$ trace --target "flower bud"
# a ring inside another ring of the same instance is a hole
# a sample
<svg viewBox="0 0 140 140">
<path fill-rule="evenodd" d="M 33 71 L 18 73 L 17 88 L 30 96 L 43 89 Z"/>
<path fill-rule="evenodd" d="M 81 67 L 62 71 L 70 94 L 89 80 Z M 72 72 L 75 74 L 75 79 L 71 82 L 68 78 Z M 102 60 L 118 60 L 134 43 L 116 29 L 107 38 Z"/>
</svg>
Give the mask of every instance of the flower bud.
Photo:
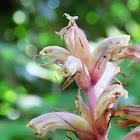
<svg viewBox="0 0 140 140">
<path fill-rule="evenodd" d="M 70 21 L 68 26 L 63 28 L 61 31 L 56 34 L 58 34 L 62 37 L 65 34 L 64 38 L 65 40 L 66 45 L 69 50 L 75 57 L 79 57 L 87 67 L 90 61 L 90 50 L 87 39 L 86 38 L 86 37 L 81 29 L 79 29 L 75 22 L 76 17 L 71 17 L 70 15 L 66 14 L 65 14 L 66 16 Z"/>
</svg>

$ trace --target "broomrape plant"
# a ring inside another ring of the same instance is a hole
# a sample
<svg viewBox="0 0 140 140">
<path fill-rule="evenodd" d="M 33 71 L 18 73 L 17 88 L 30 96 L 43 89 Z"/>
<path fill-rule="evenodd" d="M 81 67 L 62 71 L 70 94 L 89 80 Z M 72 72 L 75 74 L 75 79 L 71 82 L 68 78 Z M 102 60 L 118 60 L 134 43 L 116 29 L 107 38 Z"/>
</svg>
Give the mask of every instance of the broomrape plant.
<svg viewBox="0 0 140 140">
<path fill-rule="evenodd" d="M 122 127 L 134 124 L 135 123 L 140 124 L 140 112 L 139 114 L 140 108 L 139 106 L 129 105 L 123 104 L 117 109 L 115 109 L 117 103 L 120 96 L 124 97 L 124 99 L 128 98 L 128 92 L 123 88 L 123 84 L 119 81 L 111 83 L 112 79 L 116 77 L 119 73 L 120 74 L 127 78 L 131 76 L 134 70 L 134 65 L 129 76 L 127 76 L 120 72 L 118 65 L 121 59 L 130 58 L 136 63 L 140 63 L 140 45 L 130 45 L 130 35 L 122 35 L 112 36 L 105 39 L 99 43 L 95 49 L 91 53 L 88 42 L 85 35 L 81 29 L 79 29 L 75 21 L 78 17 L 76 16 L 72 17 L 68 14 L 64 14 L 69 21 L 68 26 L 64 27 L 61 31 L 56 33 L 61 36 L 61 39 L 64 38 L 67 49 L 62 48 L 58 46 L 50 46 L 46 47 L 39 53 L 42 58 L 54 58 L 55 60 L 49 63 L 45 63 L 44 65 L 50 65 L 55 64 L 59 66 L 58 72 L 64 77 L 68 77 L 62 87 L 62 91 L 68 86 L 75 80 L 79 88 L 78 94 L 75 101 L 76 105 L 75 111 L 79 111 L 80 116 L 73 113 L 63 111 L 50 113 L 45 114 L 31 120 L 27 126 L 29 128 L 33 130 L 38 137 L 42 137 L 49 131 L 56 129 L 64 129 L 68 131 L 72 131 L 80 140 L 107 140 L 107 135 L 109 128 L 110 122 L 113 117 L 121 117 L 122 119 L 118 121 L 118 126 Z M 133 140 L 140 139 L 140 127 L 137 127 L 124 138 L 124 140 Z M 80 89 L 84 91 L 87 100 L 88 106 L 83 102 L 80 93 Z M 72 139 L 68 135 L 67 138 Z"/>
</svg>

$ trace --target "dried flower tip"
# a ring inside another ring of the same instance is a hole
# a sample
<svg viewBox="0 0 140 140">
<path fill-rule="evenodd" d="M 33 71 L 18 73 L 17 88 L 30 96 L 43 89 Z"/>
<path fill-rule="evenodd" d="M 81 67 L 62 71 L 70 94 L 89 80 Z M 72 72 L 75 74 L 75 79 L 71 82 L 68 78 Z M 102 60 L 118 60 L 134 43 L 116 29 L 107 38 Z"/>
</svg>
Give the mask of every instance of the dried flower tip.
<svg viewBox="0 0 140 140">
<path fill-rule="evenodd" d="M 134 123 L 139 124 L 140 124 L 140 106 L 133 105 L 123 104 L 124 105 L 120 105 L 119 107 L 113 114 L 114 117 L 119 117 L 124 118 L 126 119 L 122 119 L 118 121 L 118 125 L 120 128 L 134 124 Z"/>
<path fill-rule="evenodd" d="M 67 19 L 71 21 L 73 20 L 77 20 L 78 18 L 78 16 L 73 16 L 73 17 L 66 13 L 64 13 L 63 16 L 66 16 Z"/>
</svg>

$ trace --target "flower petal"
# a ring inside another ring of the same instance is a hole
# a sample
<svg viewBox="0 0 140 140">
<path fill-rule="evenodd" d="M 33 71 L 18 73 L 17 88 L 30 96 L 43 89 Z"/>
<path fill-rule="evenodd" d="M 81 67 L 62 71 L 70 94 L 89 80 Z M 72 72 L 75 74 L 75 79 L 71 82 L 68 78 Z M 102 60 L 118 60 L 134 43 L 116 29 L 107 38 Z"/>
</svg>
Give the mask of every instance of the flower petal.
<svg viewBox="0 0 140 140">
<path fill-rule="evenodd" d="M 128 134 L 123 140 L 140 140 L 140 126 L 138 127 L 137 127 L 134 129 L 129 133 Z"/>
<path fill-rule="evenodd" d="M 83 65 L 81 61 L 81 60 L 73 56 L 68 56 L 68 57 L 63 66 L 64 67 L 59 68 L 61 69 L 59 70 L 62 75 L 66 77 L 70 75 L 72 76 L 73 75 L 77 72 L 78 73 L 79 73 L 84 76 L 85 73 L 84 72 L 85 69 L 86 74 L 89 75 L 88 71 L 85 65 L 84 64 L 84 68 L 83 69 Z"/>
<path fill-rule="evenodd" d="M 107 65 L 104 72 L 101 77 L 97 83 L 94 88 L 95 89 L 95 93 L 97 98 L 98 99 L 101 94 L 106 88 L 110 83 L 116 74 L 120 71 L 118 66 L 116 69 L 116 66 L 111 63 L 112 62 L 107 62 Z"/>
<path fill-rule="evenodd" d="M 75 73 L 74 75 L 69 76 L 65 82 L 64 83 L 62 89 L 62 91 L 72 83 L 76 78 L 78 74 L 79 73 Z"/>
<path fill-rule="evenodd" d="M 71 113 L 65 112 L 56 112 L 52 113 L 48 113 L 40 116 L 31 120 L 27 126 L 29 128 L 33 130 L 38 137 L 42 137 L 43 136 L 49 131 L 57 129 L 65 129 L 71 131 L 72 131 L 80 138 L 84 138 L 88 140 L 92 140 L 91 138 L 95 136 L 94 133 L 93 129 L 86 120 L 85 120 L 79 116 Z"/>
<path fill-rule="evenodd" d="M 125 98 L 125 99 L 128 98 L 128 92 L 121 86 L 123 85 L 115 84 L 114 85 L 108 86 L 103 92 L 99 98 L 95 107 L 95 118 L 98 118 L 103 113 L 106 108 L 112 108 L 114 105 L 119 96 L 121 96 Z"/>
<path fill-rule="evenodd" d="M 101 62 L 103 63 L 98 63 L 98 60 L 97 62 L 94 66 L 91 73 L 90 72 L 91 78 L 91 82 L 93 86 L 95 86 L 102 76 L 105 71 L 107 65 L 108 59 L 108 58 L 105 59 Z"/>
<path fill-rule="evenodd" d="M 90 83 L 90 78 L 87 68 L 83 63 L 81 60 L 76 57 L 72 56 L 68 56 L 68 58 L 67 59 L 63 65 L 64 66 L 60 66 L 60 69 L 57 71 L 61 74 L 60 75 L 67 77 L 68 77 L 68 78 L 64 84 L 63 83 L 62 91 L 74 81 L 76 77 L 77 84 L 83 89 L 87 88 L 89 83 Z"/>
<path fill-rule="evenodd" d="M 121 48 L 117 48 L 113 50 L 110 54 L 111 54 L 111 58 L 121 59 L 128 58 L 129 58 L 135 61 L 135 62 L 140 64 L 140 45 L 128 45 L 130 46 L 126 46 Z"/>
<path fill-rule="evenodd" d="M 70 21 L 68 26 L 63 28 L 59 33 L 56 34 L 58 34 L 62 37 L 65 32 L 65 38 L 64 36 L 65 42 L 67 47 L 74 56 L 79 57 L 80 57 L 86 66 L 89 64 L 90 58 L 90 49 L 88 43 L 88 42 L 85 35 L 84 35 L 83 31 L 81 31 L 78 27 L 75 22 L 75 19 L 77 19 L 77 17 L 71 17 L 70 15 L 66 14 L 65 14 L 66 16 Z"/>
<path fill-rule="evenodd" d="M 65 62 L 67 58 L 70 54 L 70 52 L 63 48 L 58 46 L 50 46 L 46 47 L 38 53 L 42 56 L 43 60 L 45 58 L 49 58 L 47 57 L 52 58 L 59 60 L 63 62 Z"/>
<path fill-rule="evenodd" d="M 80 29 L 79 30 L 77 26 L 72 26 L 74 27 L 70 27 L 68 31 L 66 33 L 65 38 L 66 44 L 74 56 L 78 56 L 79 57 L 83 60 L 84 64 L 88 66 L 90 59 L 90 51 L 87 39 L 86 38 L 86 37 L 83 32 Z"/>
<path fill-rule="evenodd" d="M 124 96 L 122 97 L 127 98 L 127 91 L 123 89 L 124 88 L 120 85 L 116 84 L 117 85 L 112 85 L 106 88 L 99 98 L 96 104 L 95 109 L 94 116 L 95 114 L 95 124 L 97 129 L 100 134 L 101 135 L 105 136 L 109 127 L 110 119 L 111 114 L 106 110 L 109 108 L 114 108 L 118 99 L 119 96 Z"/>
<path fill-rule="evenodd" d="M 130 35 L 115 35 L 117 36 L 112 36 L 105 39 L 99 43 L 92 53 L 91 61 L 92 65 L 96 63 L 96 62 L 103 53 L 104 52 L 107 50 L 108 50 L 114 47 L 120 48 L 128 45 L 130 40 Z M 102 59 L 101 60 L 102 62 Z"/>
</svg>

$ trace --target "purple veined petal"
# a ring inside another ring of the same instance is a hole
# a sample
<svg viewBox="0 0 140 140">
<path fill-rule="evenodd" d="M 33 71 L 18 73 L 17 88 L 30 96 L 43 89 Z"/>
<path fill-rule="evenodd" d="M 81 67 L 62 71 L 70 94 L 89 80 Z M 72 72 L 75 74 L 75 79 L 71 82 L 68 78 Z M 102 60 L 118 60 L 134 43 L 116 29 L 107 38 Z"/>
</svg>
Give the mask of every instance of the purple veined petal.
<svg viewBox="0 0 140 140">
<path fill-rule="evenodd" d="M 70 54 L 70 52 L 65 49 L 58 46 L 49 46 L 47 47 L 46 47 L 41 51 L 38 53 L 42 56 L 43 60 L 45 58 L 53 58 L 57 60 L 59 60 L 63 62 L 65 62 L 67 58 Z"/>
<path fill-rule="evenodd" d="M 76 73 L 68 77 L 66 81 L 64 83 L 62 87 L 62 91 L 72 83 L 76 78 L 78 74 L 79 73 Z"/>
<path fill-rule="evenodd" d="M 95 66 L 92 71 L 90 75 L 91 75 L 91 84 L 95 86 L 102 76 L 106 68 L 108 60 L 108 58 L 105 59 L 101 62 L 103 63 L 99 63 L 96 65 Z"/>
<path fill-rule="evenodd" d="M 130 46 L 123 47 L 123 49 L 118 50 L 119 52 L 115 57 L 119 59 L 129 58 L 136 62 L 136 63 L 140 64 L 140 45 L 128 45 Z"/>
<path fill-rule="evenodd" d="M 75 27 L 74 26 L 70 26 L 65 35 L 64 40 L 65 38 L 65 43 L 70 52 L 71 52 L 74 56 L 77 51 L 77 48 L 75 48 Z"/>
<path fill-rule="evenodd" d="M 122 140 L 140 140 L 140 126 L 138 127 L 137 127 L 131 131 L 131 132 L 127 134 L 125 138 Z"/>
<path fill-rule="evenodd" d="M 91 80 L 90 76 L 86 75 L 84 75 L 78 74 L 76 78 L 76 82 L 79 87 L 86 93 L 86 90 L 87 92 L 89 85 L 90 87 L 91 81 Z"/>
<path fill-rule="evenodd" d="M 84 140 L 84 139 L 89 140 L 94 140 L 95 135 L 93 129 L 88 122 L 79 116 L 71 113 L 65 112 L 56 112 L 52 113 L 48 113 L 40 116 L 31 120 L 27 126 L 29 128 L 33 130 L 38 137 L 42 137 L 49 131 L 57 129 L 65 129 L 73 132 L 80 138 Z"/>
<path fill-rule="evenodd" d="M 73 17 L 69 16 L 71 15 L 65 14 L 66 18 L 67 18 L 71 21 L 69 21 L 69 25 L 68 26 L 63 28 L 60 32 L 56 33 L 58 34 L 62 37 L 64 35 L 65 42 L 68 49 L 72 54 L 73 55 L 76 57 L 80 57 L 86 66 L 88 66 L 88 65 L 90 61 L 90 50 L 88 42 L 86 38 L 86 37 L 81 29 L 79 29 L 75 22 L 75 19 L 77 19 L 77 16 Z"/>
<path fill-rule="evenodd" d="M 83 31 L 77 27 L 77 31 L 75 33 L 75 45 L 74 43 L 76 50 L 75 56 L 76 55 L 77 56 L 78 55 L 82 60 L 85 65 L 88 66 L 90 61 L 91 54 L 89 46 L 88 41 Z"/>
<path fill-rule="evenodd" d="M 97 46 L 93 51 L 91 56 L 91 60 L 90 64 L 93 65 L 94 65 L 99 58 L 102 54 L 104 51 L 109 50 L 114 47 L 120 48 L 125 46 L 129 45 L 130 39 L 130 35 L 115 35 L 117 36 L 112 36 L 107 38 L 100 42 Z M 103 57 L 102 59 L 99 61 L 102 61 Z"/>
<path fill-rule="evenodd" d="M 107 87 L 100 96 L 96 103 L 94 112 L 95 122 L 96 127 L 98 131 L 101 135 L 106 135 L 107 131 L 109 127 L 110 118 L 111 114 L 108 112 L 106 112 L 106 109 L 109 108 L 114 108 L 119 97 L 120 96 L 124 97 L 126 99 L 128 96 L 128 94 L 126 90 L 120 85 L 116 84 L 117 85 L 112 85 Z"/>
<path fill-rule="evenodd" d="M 85 35 L 84 35 L 83 31 L 80 30 L 77 26 L 78 25 L 73 25 L 75 26 L 70 27 L 68 31 L 67 31 L 65 35 L 65 39 L 66 45 L 74 56 L 80 57 L 86 66 L 88 66 L 88 65 L 90 61 L 90 49 L 88 43 L 88 42 Z"/>
</svg>

